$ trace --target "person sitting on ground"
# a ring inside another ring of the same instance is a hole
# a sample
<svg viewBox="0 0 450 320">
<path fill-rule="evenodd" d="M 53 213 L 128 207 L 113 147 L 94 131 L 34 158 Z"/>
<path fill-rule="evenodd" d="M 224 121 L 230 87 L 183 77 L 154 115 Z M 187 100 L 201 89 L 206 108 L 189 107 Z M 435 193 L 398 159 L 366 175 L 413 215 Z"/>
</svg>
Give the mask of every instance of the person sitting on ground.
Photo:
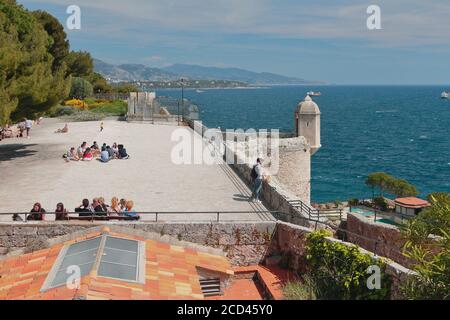
<svg viewBox="0 0 450 320">
<path fill-rule="evenodd" d="M 100 159 L 99 160 L 104 163 L 106 163 L 110 161 L 110 155 L 108 151 L 107 152 L 106 147 L 102 147 L 102 151 L 100 157 Z"/>
<path fill-rule="evenodd" d="M 119 154 L 119 159 L 129 159 L 130 157 L 127 153 L 126 149 L 125 149 L 124 145 L 120 145 L 118 146 Z"/>
<path fill-rule="evenodd" d="M 116 142 L 114 142 L 112 148 L 115 154 L 115 158 L 118 158 L 119 153 L 118 146 Z"/>
<path fill-rule="evenodd" d="M 91 151 L 94 157 L 99 157 L 101 153 L 100 148 L 95 140 L 94 142 L 90 149 L 91 149 Z"/>
<path fill-rule="evenodd" d="M 14 135 L 13 131 L 9 125 L 7 124 L 1 131 L 0 136 L 0 140 L 8 138 L 12 138 Z"/>
<path fill-rule="evenodd" d="M 68 124 L 65 124 L 64 128 L 63 129 L 59 129 L 54 132 L 56 133 L 68 133 L 69 129 L 68 128 Z"/>
<path fill-rule="evenodd" d="M 106 147 L 106 151 L 107 151 L 109 155 L 109 159 L 111 160 L 115 158 L 115 153 L 113 149 L 109 146 Z"/>
<path fill-rule="evenodd" d="M 134 207 L 134 202 L 130 200 L 126 202 L 126 206 L 124 211 L 123 214 L 128 217 L 138 218 L 139 217 L 137 213 L 136 212 L 133 207 Z"/>
<path fill-rule="evenodd" d="M 66 209 L 64 207 L 63 203 L 58 203 L 56 207 L 55 214 L 55 220 L 58 221 L 68 220 L 68 213 Z"/>
<path fill-rule="evenodd" d="M 100 149 L 97 142 L 95 141 L 94 141 L 92 146 L 91 147 L 92 150 L 99 150 Z"/>
<path fill-rule="evenodd" d="M 35 203 L 32 210 L 29 212 L 31 213 L 27 218 L 28 221 L 43 221 L 45 217 L 45 212 L 46 212 L 42 207 L 40 203 Z"/>
<path fill-rule="evenodd" d="M 82 159 L 87 148 L 87 142 L 83 142 L 79 148 L 78 146 L 77 154 L 78 152 L 78 156 L 81 160 Z"/>
<path fill-rule="evenodd" d="M 95 158 L 94 157 L 93 153 L 92 153 L 90 148 L 87 148 L 83 156 L 83 161 L 91 161 Z"/>
<path fill-rule="evenodd" d="M 92 216 L 93 212 L 90 209 L 89 199 L 83 199 L 82 203 L 83 204 L 76 208 L 75 207 L 75 211 L 77 214 L 78 212 L 80 217 Z"/>
<path fill-rule="evenodd" d="M 122 215 L 122 211 L 120 207 L 118 198 L 117 197 L 113 197 L 111 201 L 111 206 L 108 207 L 108 212 L 109 216 L 120 216 Z"/>
<path fill-rule="evenodd" d="M 67 155 L 67 159 L 71 161 L 80 161 L 80 159 L 77 153 L 77 152 L 73 146 L 69 151 Z"/>
<path fill-rule="evenodd" d="M 26 129 L 26 125 L 24 120 L 23 122 L 19 123 L 18 126 L 19 134 L 18 132 L 17 138 L 21 138 L 25 135 L 22 133 L 24 133 Z"/>
<path fill-rule="evenodd" d="M 120 204 L 120 208 L 122 212 L 126 209 L 126 206 L 127 200 L 122 198 L 120 201 L 119 206 Z"/>
</svg>

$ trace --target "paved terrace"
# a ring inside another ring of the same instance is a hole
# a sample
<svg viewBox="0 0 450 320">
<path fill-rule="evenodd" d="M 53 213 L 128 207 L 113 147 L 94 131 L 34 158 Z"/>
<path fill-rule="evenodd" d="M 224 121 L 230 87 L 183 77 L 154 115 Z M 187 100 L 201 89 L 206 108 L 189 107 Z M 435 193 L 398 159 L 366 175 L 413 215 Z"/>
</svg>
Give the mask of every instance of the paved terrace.
<svg viewBox="0 0 450 320">
<path fill-rule="evenodd" d="M 171 141 L 171 133 L 180 127 L 168 125 L 139 124 L 115 121 L 105 121 L 105 131 L 99 132 L 100 122 L 89 122 L 69 123 L 69 134 L 55 134 L 54 131 L 65 126 L 61 121 L 54 119 L 45 119 L 39 126 L 35 125 L 32 130 L 30 139 L 7 139 L 0 142 L 0 212 L 29 212 L 35 202 L 40 202 L 47 211 L 53 211 L 58 202 L 62 202 L 70 212 L 80 205 L 82 199 L 103 196 L 108 203 L 113 196 L 133 200 L 137 212 L 235 211 L 255 213 L 241 213 L 221 216 L 221 220 L 257 221 L 271 219 L 264 207 L 248 202 L 248 198 L 251 193 L 248 188 L 226 164 L 218 165 L 177 165 L 171 162 L 171 152 L 176 143 Z M 111 145 L 115 142 L 124 144 L 131 156 L 130 160 L 115 160 L 105 165 L 99 161 L 66 163 L 61 156 L 72 146 L 76 147 L 86 140 L 90 146 L 96 140 L 101 147 L 104 142 Z M 185 213 L 167 216 L 159 216 L 160 220 L 194 220 L 207 221 L 216 219 L 216 215 L 206 214 L 187 216 Z M 202 139 L 189 128 L 185 128 L 194 139 Z M 11 221 L 11 216 L 0 216 L 0 221 Z M 145 220 L 154 220 L 154 215 L 141 217 Z"/>
</svg>

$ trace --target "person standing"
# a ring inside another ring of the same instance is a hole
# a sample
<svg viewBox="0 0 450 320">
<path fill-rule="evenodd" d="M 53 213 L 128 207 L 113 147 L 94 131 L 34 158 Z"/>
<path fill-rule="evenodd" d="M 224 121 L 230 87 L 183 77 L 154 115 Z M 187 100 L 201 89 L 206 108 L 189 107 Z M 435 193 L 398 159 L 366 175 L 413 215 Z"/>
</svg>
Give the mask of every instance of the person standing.
<svg viewBox="0 0 450 320">
<path fill-rule="evenodd" d="M 27 138 L 30 138 L 30 131 L 32 127 L 33 123 L 32 121 L 26 118 L 25 119 L 25 125 L 27 136 Z"/>
<path fill-rule="evenodd" d="M 101 133 L 104 129 L 104 122 L 101 122 L 100 127 L 100 131 Z"/>
<path fill-rule="evenodd" d="M 251 200 L 255 200 L 257 203 L 261 203 L 260 198 L 260 194 L 262 189 L 264 177 L 263 174 L 263 166 L 262 168 L 263 159 L 259 158 L 258 157 L 256 165 L 253 168 L 251 174 L 251 178 L 253 179 L 253 183 L 252 194 Z"/>
</svg>

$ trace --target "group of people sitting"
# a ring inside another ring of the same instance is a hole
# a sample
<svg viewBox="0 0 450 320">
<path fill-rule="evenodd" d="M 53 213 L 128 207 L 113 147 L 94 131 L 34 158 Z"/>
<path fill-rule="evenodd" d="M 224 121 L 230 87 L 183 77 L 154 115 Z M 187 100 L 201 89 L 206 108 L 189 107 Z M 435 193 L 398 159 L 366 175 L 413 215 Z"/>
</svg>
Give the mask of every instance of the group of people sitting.
<svg viewBox="0 0 450 320">
<path fill-rule="evenodd" d="M 139 219 L 139 216 L 134 209 L 134 201 L 122 199 L 119 201 L 118 197 L 113 197 L 110 205 L 107 205 L 103 197 L 93 199 L 92 204 L 88 199 L 84 199 L 79 207 L 75 208 L 74 211 L 79 214 L 79 217 L 94 217 L 92 216 L 107 217 L 109 216 L 114 217 L 129 217 Z M 44 221 L 46 212 L 40 203 L 35 203 L 30 213 L 26 218 L 29 221 Z M 58 203 L 54 212 L 56 221 L 68 220 L 69 214 L 63 203 Z M 24 221 L 18 214 L 13 214 L 13 221 Z"/>
<path fill-rule="evenodd" d="M 83 142 L 78 148 L 72 147 L 63 157 L 67 162 L 72 161 L 92 161 L 94 158 L 102 162 L 106 163 L 114 159 L 120 159 L 125 160 L 130 158 L 124 146 L 125 145 L 115 143 L 111 146 L 107 145 L 104 143 L 101 149 L 95 140 L 92 146 L 88 148 L 87 142 Z"/>
</svg>

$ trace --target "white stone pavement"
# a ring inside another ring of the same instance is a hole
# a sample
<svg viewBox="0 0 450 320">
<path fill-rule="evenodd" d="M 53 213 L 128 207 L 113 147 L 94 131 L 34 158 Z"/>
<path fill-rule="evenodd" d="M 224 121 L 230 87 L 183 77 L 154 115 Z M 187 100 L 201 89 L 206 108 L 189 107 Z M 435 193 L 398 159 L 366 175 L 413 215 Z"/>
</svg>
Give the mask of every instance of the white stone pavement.
<svg viewBox="0 0 450 320">
<path fill-rule="evenodd" d="M 176 143 L 171 141 L 171 133 L 180 127 L 175 126 L 142 124 L 113 121 L 105 121 L 105 130 L 100 132 L 100 122 L 89 122 L 69 123 L 69 134 L 54 134 L 55 130 L 64 126 L 64 122 L 54 119 L 45 119 L 41 125 L 33 127 L 30 139 L 7 139 L 0 142 L 0 213 L 29 212 L 35 202 L 40 202 L 47 211 L 54 211 L 57 203 L 62 201 L 69 211 L 80 205 L 83 198 L 91 199 L 102 195 L 108 203 L 113 196 L 133 200 L 138 212 L 157 212 L 228 211 L 253 212 L 227 215 L 221 215 L 221 220 L 258 221 L 272 218 L 263 206 L 251 203 L 247 200 L 251 192 L 227 164 L 217 165 L 176 165 L 171 160 L 171 152 Z M 105 142 L 110 145 L 116 142 L 124 145 L 131 156 L 130 160 L 115 160 L 105 165 L 99 161 L 66 163 L 61 156 L 72 146 L 76 147 L 86 140 L 90 146 L 96 140 L 100 146 Z M 216 219 L 216 214 L 189 215 L 185 214 L 161 215 L 158 219 L 168 221 L 207 221 Z M 195 140 L 201 138 L 189 128 L 184 127 Z M 11 216 L 0 216 L 0 221 L 11 221 Z M 153 216 L 143 216 L 143 220 L 154 220 Z"/>
</svg>

